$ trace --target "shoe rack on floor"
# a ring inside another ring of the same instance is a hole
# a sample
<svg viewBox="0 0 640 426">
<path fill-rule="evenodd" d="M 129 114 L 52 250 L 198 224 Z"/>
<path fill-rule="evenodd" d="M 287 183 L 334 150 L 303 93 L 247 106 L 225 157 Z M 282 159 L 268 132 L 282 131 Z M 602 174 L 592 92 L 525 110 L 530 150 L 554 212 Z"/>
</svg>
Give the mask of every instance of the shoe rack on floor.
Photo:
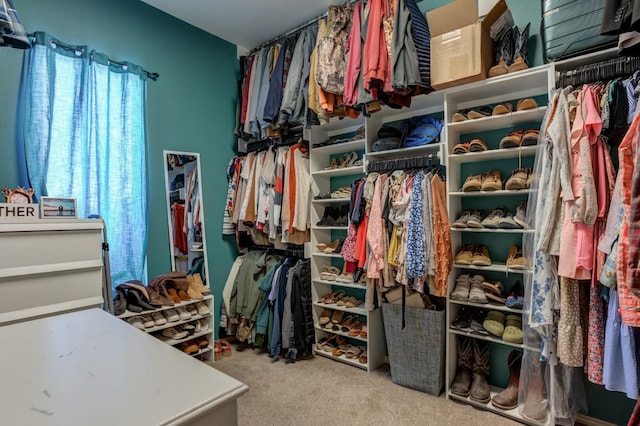
<svg viewBox="0 0 640 426">
<path fill-rule="evenodd" d="M 494 170 L 500 170 L 503 186 L 515 168 L 532 167 L 539 146 L 499 149 L 500 138 L 515 129 L 539 128 L 545 113 L 549 88 L 553 86 L 554 79 L 552 68 L 544 66 L 518 72 L 449 90 L 445 95 L 445 123 L 447 146 L 447 180 L 450 223 L 454 222 L 459 212 L 469 209 L 483 209 L 485 218 L 495 207 L 502 206 L 514 213 L 517 204 L 528 197 L 530 189 L 465 192 L 461 190 L 467 176 Z M 496 336 L 476 334 L 469 331 L 452 329 L 451 325 L 462 307 L 466 306 L 487 311 L 496 310 L 506 314 L 522 315 L 523 311 L 494 303 L 488 305 L 455 300 L 447 297 L 447 332 L 446 393 L 448 398 L 470 404 L 499 414 L 523 423 L 532 423 L 521 415 L 518 408 L 504 410 L 489 403 L 481 403 L 452 393 L 450 389 L 456 373 L 458 335 L 490 342 L 491 351 L 489 383 L 491 387 L 491 398 L 500 392 L 508 383 L 507 355 L 513 349 L 523 349 L 523 344 L 509 343 Z M 523 276 L 528 270 L 507 268 L 506 262 L 511 245 L 522 246 L 524 233 L 534 232 L 530 229 L 489 229 L 451 228 L 451 237 L 454 256 L 464 244 L 481 244 L 487 246 L 492 260 L 490 266 L 463 265 L 455 263 L 449 277 L 448 294 L 454 290 L 457 277 L 462 274 L 481 275 L 488 281 L 502 281 L 507 294 L 517 280 L 524 284 Z M 458 122 L 450 121 L 454 113 L 467 109 L 507 102 L 513 102 L 513 112 L 505 114 Z M 455 144 L 467 142 L 476 137 L 481 137 L 488 146 L 488 151 L 453 154 Z M 516 110 L 517 100 L 531 97 L 537 100 L 539 108 L 520 111 Z"/>
<path fill-rule="evenodd" d="M 136 316 L 147 316 L 151 317 L 156 311 L 162 314 L 169 310 L 179 308 L 185 308 L 190 305 L 195 305 L 200 302 L 204 303 L 207 307 L 209 313 L 203 314 L 191 315 L 190 319 L 182 319 L 155 326 L 141 330 L 182 351 L 182 344 L 186 342 L 197 341 L 203 338 L 207 339 L 208 343 L 207 347 L 198 349 L 198 352 L 188 354 L 199 359 L 213 362 L 213 353 L 212 349 L 214 344 L 213 325 L 213 319 L 212 315 L 213 309 L 213 296 L 207 295 L 201 300 L 191 300 L 178 303 L 173 306 L 169 306 L 163 307 L 153 310 L 144 311 L 140 313 L 135 313 L 128 311 L 118 317 L 125 321 Z M 194 324 L 202 319 L 206 320 L 208 327 L 206 330 L 193 333 L 184 338 L 178 340 L 164 337 L 162 331 L 172 327 L 179 329 L 181 325 Z"/>
</svg>

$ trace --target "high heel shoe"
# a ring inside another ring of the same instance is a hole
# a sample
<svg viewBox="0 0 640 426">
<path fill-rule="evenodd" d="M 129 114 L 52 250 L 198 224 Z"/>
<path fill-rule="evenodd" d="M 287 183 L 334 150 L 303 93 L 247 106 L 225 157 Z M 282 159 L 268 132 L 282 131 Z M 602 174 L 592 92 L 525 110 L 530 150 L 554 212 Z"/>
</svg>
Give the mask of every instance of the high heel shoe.
<svg viewBox="0 0 640 426">
<path fill-rule="evenodd" d="M 323 252 L 329 254 L 334 252 L 340 245 L 340 241 L 338 238 L 331 243 L 325 246 L 325 247 L 323 250 Z"/>
</svg>

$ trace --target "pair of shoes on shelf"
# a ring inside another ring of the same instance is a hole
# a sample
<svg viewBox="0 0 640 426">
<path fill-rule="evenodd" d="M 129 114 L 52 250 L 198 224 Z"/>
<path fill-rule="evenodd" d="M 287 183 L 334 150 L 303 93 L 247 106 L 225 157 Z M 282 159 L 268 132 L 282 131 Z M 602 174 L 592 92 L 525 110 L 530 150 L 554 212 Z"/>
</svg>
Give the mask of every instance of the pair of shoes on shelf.
<svg viewBox="0 0 640 426">
<path fill-rule="evenodd" d="M 536 178 L 535 174 L 528 168 L 519 168 L 512 171 L 511 175 L 505 183 L 505 190 L 517 190 L 528 189 L 532 187 L 533 182 Z"/>
<path fill-rule="evenodd" d="M 463 192 L 484 191 L 494 191 L 502 189 L 502 181 L 500 171 L 495 170 L 487 172 L 484 176 L 483 174 L 471 175 L 467 177 L 463 185 L 462 190 Z"/>
<path fill-rule="evenodd" d="M 452 116 L 452 122 L 459 122 L 507 114 L 513 112 L 513 103 L 509 102 L 497 103 L 492 107 L 487 105 L 455 112 Z M 517 101 L 516 107 L 516 111 L 524 111 L 524 110 L 537 108 L 538 106 L 535 100 L 531 98 L 524 98 Z"/>
<path fill-rule="evenodd" d="M 330 197 L 328 198 L 335 199 L 339 199 L 350 198 L 351 196 L 351 188 L 347 186 L 344 186 L 330 193 Z"/>
<path fill-rule="evenodd" d="M 528 43 L 530 24 L 529 22 L 521 32 L 517 27 L 508 29 L 497 42 L 495 45 L 495 60 L 496 64 L 489 69 L 488 77 L 493 77 L 526 69 L 528 68 Z"/>
<path fill-rule="evenodd" d="M 362 165 L 362 161 L 358 159 L 358 153 L 354 152 L 344 154 L 342 157 L 335 157 L 331 159 L 330 166 L 324 169 L 326 170 L 330 170 L 338 168 L 351 167 L 359 165 Z"/>
<path fill-rule="evenodd" d="M 489 150 L 486 144 L 481 138 L 475 138 L 470 141 L 462 143 L 455 145 L 452 154 L 462 154 L 470 152 L 480 152 Z"/>
<path fill-rule="evenodd" d="M 522 320 L 521 315 L 505 315 L 504 313 L 497 311 L 490 311 L 485 318 L 483 325 L 486 330 L 493 335 L 501 338 L 505 341 L 511 343 L 522 343 L 523 339 Z"/>
<path fill-rule="evenodd" d="M 539 129 L 518 129 L 508 132 L 501 140 L 499 145 L 500 149 L 515 148 L 526 146 L 532 146 L 538 144 L 539 134 Z"/>
<path fill-rule="evenodd" d="M 473 303 L 484 304 L 488 303 L 482 283 L 484 282 L 484 277 L 481 275 L 476 275 L 462 274 L 456 278 L 456 283 L 454 288 L 449 297 L 454 300 L 469 302 Z"/>
<path fill-rule="evenodd" d="M 523 258 L 522 247 L 513 245 L 510 247 L 508 257 L 506 263 L 506 267 L 509 269 L 514 269 L 521 270 L 526 267 L 524 256 Z"/>
<path fill-rule="evenodd" d="M 205 338 L 196 339 L 184 342 L 181 345 L 182 350 L 186 353 L 190 355 L 198 354 L 201 350 L 206 349 L 209 345 L 209 341 Z"/>
<path fill-rule="evenodd" d="M 336 280 L 340 273 L 340 269 L 334 266 L 329 266 L 325 265 L 324 267 L 323 265 L 320 275 L 321 280 L 328 281 L 336 281 Z M 319 302 L 322 303 L 327 303 L 325 302 Z"/>
<path fill-rule="evenodd" d="M 491 260 L 487 246 L 483 245 L 465 244 L 455 256 L 455 263 L 462 265 L 487 266 L 491 266 Z"/>
<path fill-rule="evenodd" d="M 527 227 L 526 220 L 526 210 L 527 202 L 523 200 L 517 205 L 515 214 L 506 211 L 504 207 L 497 207 L 490 213 L 483 218 L 484 214 L 483 210 L 465 210 L 459 213 L 456 219 L 451 226 L 456 229 L 473 228 L 477 229 L 481 228 L 496 229 L 521 229 Z"/>
<path fill-rule="evenodd" d="M 316 224 L 318 226 L 348 226 L 349 206 L 347 203 L 339 207 L 327 206 L 324 211 L 323 216 Z"/>
<path fill-rule="evenodd" d="M 330 243 L 320 243 L 316 244 L 316 249 L 320 252 L 329 254 L 334 253 L 339 253 L 342 247 L 343 242 L 338 239 L 337 239 Z"/>
<path fill-rule="evenodd" d="M 489 370 L 490 346 L 488 342 L 483 341 L 469 337 L 458 336 L 457 343 L 457 365 L 455 377 L 450 389 L 453 394 L 465 397 L 469 397 L 476 402 L 486 403 L 490 401 Z"/>
</svg>

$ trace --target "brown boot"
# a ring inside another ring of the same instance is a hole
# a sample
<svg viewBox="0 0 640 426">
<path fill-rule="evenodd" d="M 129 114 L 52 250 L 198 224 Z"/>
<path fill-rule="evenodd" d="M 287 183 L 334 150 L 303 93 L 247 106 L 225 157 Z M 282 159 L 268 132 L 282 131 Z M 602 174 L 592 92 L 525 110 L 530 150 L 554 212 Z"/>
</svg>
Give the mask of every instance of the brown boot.
<svg viewBox="0 0 640 426">
<path fill-rule="evenodd" d="M 203 282 L 199 273 L 195 273 L 191 275 L 187 275 L 187 279 L 189 280 L 189 284 L 194 286 L 195 290 L 204 295 L 204 294 L 208 294 L 211 292 L 210 291 L 209 287 L 205 286 Z"/>
<path fill-rule="evenodd" d="M 465 397 L 469 396 L 471 384 L 471 373 L 473 354 L 472 343 L 472 339 L 467 337 L 458 336 L 457 347 L 458 356 L 456 374 L 450 390 L 453 394 Z"/>
<path fill-rule="evenodd" d="M 488 382 L 489 372 L 490 347 L 488 343 L 477 339 L 473 339 L 473 351 L 474 357 L 473 372 L 473 376 L 470 393 L 470 398 L 475 401 L 483 403 L 489 402 L 490 398 L 490 387 Z"/>
<path fill-rule="evenodd" d="M 510 410 L 516 408 L 518 405 L 518 398 L 519 380 L 521 367 L 522 355 L 521 351 L 513 350 L 508 357 L 508 364 L 510 373 L 509 384 L 504 390 L 492 398 L 492 404 L 497 407 L 506 410 Z"/>
<path fill-rule="evenodd" d="M 548 402 L 546 394 L 546 389 L 543 369 L 543 365 L 537 356 L 527 356 L 525 363 L 526 367 L 523 372 L 527 375 L 522 379 L 526 387 L 524 394 L 525 396 L 522 404 L 521 413 L 524 418 L 537 422 L 542 422 L 548 417 Z"/>
</svg>

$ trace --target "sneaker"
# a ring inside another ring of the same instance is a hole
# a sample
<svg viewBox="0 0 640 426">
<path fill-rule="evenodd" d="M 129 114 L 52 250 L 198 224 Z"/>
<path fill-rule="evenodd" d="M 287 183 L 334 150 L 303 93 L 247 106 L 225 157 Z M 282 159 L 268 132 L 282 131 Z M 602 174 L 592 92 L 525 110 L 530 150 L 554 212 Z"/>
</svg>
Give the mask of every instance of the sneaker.
<svg viewBox="0 0 640 426">
<path fill-rule="evenodd" d="M 476 191 L 480 191 L 483 184 L 482 173 L 477 175 L 471 175 L 467 177 L 463 185 L 462 190 L 464 192 Z"/>
<path fill-rule="evenodd" d="M 200 326 L 200 332 L 204 332 L 209 330 L 210 327 L 209 324 L 208 320 L 203 318 L 198 321 Z"/>
<path fill-rule="evenodd" d="M 482 217 L 484 213 L 482 210 L 474 210 L 470 213 L 470 217 L 467 221 L 467 226 L 470 228 L 483 228 L 482 221 Z"/>
<path fill-rule="evenodd" d="M 188 320 L 191 318 L 191 314 L 183 307 L 177 307 L 176 310 L 180 320 Z"/>
<path fill-rule="evenodd" d="M 526 202 L 526 200 L 519 203 L 516 209 L 516 213 L 513 218 L 513 219 L 519 226 L 523 228 L 527 228 L 526 219 L 527 200 Z"/>
<path fill-rule="evenodd" d="M 128 317 L 127 322 L 130 324 L 139 329 L 144 330 L 145 327 L 142 318 L 139 316 L 134 316 L 129 318 Z"/>
<path fill-rule="evenodd" d="M 198 315 L 198 311 L 195 305 L 196 304 L 190 304 L 185 307 L 185 308 L 189 314 L 190 314 L 193 316 Z"/>
<path fill-rule="evenodd" d="M 484 277 L 480 275 L 475 275 L 470 279 L 471 285 L 469 296 L 469 302 L 481 304 L 488 304 L 488 299 L 486 298 L 484 289 L 482 285 L 484 281 Z"/>
<path fill-rule="evenodd" d="M 470 286 L 470 278 L 469 274 L 461 274 L 456 280 L 455 288 L 453 290 L 450 295 L 450 299 L 463 301 L 467 302 L 469 298 Z"/>
<path fill-rule="evenodd" d="M 499 222 L 501 218 L 505 216 L 505 209 L 502 207 L 496 207 L 482 222 L 482 224 L 485 228 L 496 229 L 499 227 Z"/>
<path fill-rule="evenodd" d="M 460 212 L 457 217 L 455 221 L 452 223 L 452 227 L 455 228 L 467 228 L 468 226 L 467 222 L 469 219 L 471 215 L 471 211 L 469 210 L 465 210 L 461 212 Z"/>
<path fill-rule="evenodd" d="M 209 314 L 210 311 L 206 303 L 202 302 L 198 302 L 196 305 L 196 307 L 198 314 L 202 315 L 206 315 Z"/>
<path fill-rule="evenodd" d="M 184 338 L 188 336 L 188 332 L 179 330 L 173 327 L 168 327 L 170 328 L 165 329 L 162 331 L 162 335 L 170 339 L 179 340 Z"/>
<path fill-rule="evenodd" d="M 521 190 L 527 188 L 527 183 L 528 173 L 526 168 L 518 168 L 520 169 L 513 170 L 511 175 L 505 183 L 505 190 Z"/>
<path fill-rule="evenodd" d="M 175 309 L 171 308 L 164 311 L 163 310 L 163 314 L 166 318 L 168 322 L 176 322 L 180 320 L 180 318 L 178 314 Z"/>
<path fill-rule="evenodd" d="M 167 321 L 166 317 L 162 315 L 161 311 L 156 311 L 151 314 L 155 326 L 159 326 L 163 325 L 167 323 Z"/>
<path fill-rule="evenodd" d="M 182 331 L 186 331 L 188 334 L 189 335 L 193 335 L 196 331 L 196 327 L 194 324 L 190 324 L 188 323 L 180 326 L 180 330 Z"/>
<path fill-rule="evenodd" d="M 502 189 L 502 181 L 500 171 L 495 170 L 487 172 L 485 176 L 482 181 L 481 188 L 482 191 L 496 191 Z"/>
<path fill-rule="evenodd" d="M 459 252 L 455 255 L 455 263 L 466 265 L 470 265 L 472 262 L 474 249 L 474 245 L 463 245 Z"/>
<path fill-rule="evenodd" d="M 145 328 L 150 328 L 155 326 L 155 322 L 154 321 L 150 315 L 142 315 L 141 317 L 140 315 L 141 321 L 142 321 Z"/>
<path fill-rule="evenodd" d="M 472 256 L 471 264 L 477 266 L 491 266 L 491 258 L 490 258 L 487 246 L 483 245 L 476 246 Z"/>
<path fill-rule="evenodd" d="M 517 223 L 515 222 L 513 213 L 509 212 L 508 212 L 505 217 L 501 218 L 499 221 L 499 228 L 506 229 L 519 229 L 522 227 Z"/>
</svg>

